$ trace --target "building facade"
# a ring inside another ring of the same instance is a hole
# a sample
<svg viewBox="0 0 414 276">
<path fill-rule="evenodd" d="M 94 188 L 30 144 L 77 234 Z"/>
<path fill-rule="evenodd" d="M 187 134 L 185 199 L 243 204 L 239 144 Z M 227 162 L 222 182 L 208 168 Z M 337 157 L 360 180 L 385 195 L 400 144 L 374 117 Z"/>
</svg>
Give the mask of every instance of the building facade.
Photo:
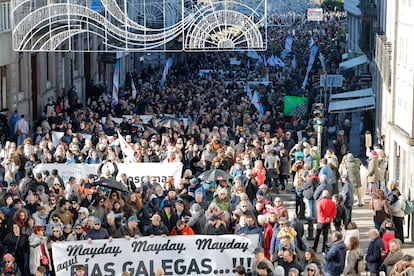
<svg viewBox="0 0 414 276">
<path fill-rule="evenodd" d="M 377 88 L 379 101 L 377 107 L 377 136 L 383 144 L 389 159 L 388 167 L 389 173 L 389 178 L 399 182 L 400 188 L 406 199 L 414 200 L 414 188 L 412 184 L 414 180 L 414 84 L 414 54 L 412 50 L 414 46 L 414 38 L 412 34 L 414 27 L 414 2 L 409 0 L 382 0 L 377 3 L 383 7 L 379 11 L 379 19 L 378 30 L 376 34 L 375 62 L 378 72 Z M 414 231 L 413 222 L 411 216 L 405 219 L 405 232 L 413 241 Z"/>
</svg>

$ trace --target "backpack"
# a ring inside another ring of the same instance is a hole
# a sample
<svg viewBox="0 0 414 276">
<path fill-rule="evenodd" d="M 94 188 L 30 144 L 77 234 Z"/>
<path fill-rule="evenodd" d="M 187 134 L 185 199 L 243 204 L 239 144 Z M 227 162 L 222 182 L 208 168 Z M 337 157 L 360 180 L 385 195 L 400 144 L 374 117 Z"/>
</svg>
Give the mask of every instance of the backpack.
<svg viewBox="0 0 414 276">
<path fill-rule="evenodd" d="M 359 255 L 358 256 L 358 257 L 355 263 L 355 271 L 358 273 L 364 272 L 365 271 L 365 267 L 364 256 L 363 254 Z"/>
<path fill-rule="evenodd" d="M 409 215 L 413 213 L 414 211 L 414 201 L 408 200 L 406 200 L 404 211 L 405 216 L 406 215 Z"/>
</svg>

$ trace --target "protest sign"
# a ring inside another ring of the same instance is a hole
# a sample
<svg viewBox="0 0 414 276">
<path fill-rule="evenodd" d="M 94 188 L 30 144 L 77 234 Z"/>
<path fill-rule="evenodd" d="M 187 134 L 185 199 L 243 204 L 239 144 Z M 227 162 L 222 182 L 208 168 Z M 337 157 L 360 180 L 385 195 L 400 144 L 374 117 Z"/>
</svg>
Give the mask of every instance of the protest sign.
<svg viewBox="0 0 414 276">
<path fill-rule="evenodd" d="M 111 243 L 107 240 L 95 240 L 90 243 L 86 241 L 79 241 L 59 243 L 53 243 L 52 249 L 54 268 L 57 276 L 75 276 L 75 265 L 84 265 L 88 276 L 117 276 L 124 272 L 128 272 L 134 276 L 143 275 L 152 276 L 157 268 L 162 267 L 167 275 L 235 275 L 235 268 L 239 265 L 244 265 L 248 271 L 251 271 L 254 257 L 253 251 L 258 246 L 258 235 L 249 235 L 245 236 L 235 235 L 210 236 L 202 235 L 193 235 L 194 236 L 144 237 L 129 240 L 123 239 L 114 239 Z"/>
<path fill-rule="evenodd" d="M 129 179 L 138 187 L 143 183 L 143 179 L 147 176 L 151 177 L 152 176 L 157 177 L 157 182 L 163 185 L 170 176 L 174 177 L 175 185 L 177 185 L 180 183 L 183 165 L 181 162 L 175 162 L 173 163 L 134 163 L 124 164 L 122 163 L 118 164 L 118 171 L 117 180 L 119 180 L 122 173 L 126 173 Z"/>
<path fill-rule="evenodd" d="M 156 177 L 159 183 L 163 185 L 170 176 L 174 177 L 175 183 L 177 186 L 180 182 L 183 165 L 180 161 L 173 163 L 130 163 L 126 164 L 122 163 L 117 164 L 118 172 L 115 179 L 119 180 L 122 173 L 126 173 L 129 179 L 139 188 L 143 182 L 144 177 Z M 99 164 L 68 164 L 46 163 L 44 164 L 39 164 L 33 169 L 34 173 L 40 173 L 45 170 L 52 171 L 52 169 L 57 169 L 60 176 L 61 176 L 66 184 L 71 176 L 75 177 L 78 181 L 89 174 L 94 174 L 98 176 L 101 174 L 98 172 Z"/>
<path fill-rule="evenodd" d="M 64 183 L 68 183 L 70 176 L 75 177 L 79 181 L 83 178 L 89 174 L 96 174 L 97 170 L 99 166 L 98 164 L 70 164 L 46 163 L 42 163 L 35 166 L 33 170 L 34 173 L 41 173 L 45 170 L 48 170 L 50 173 L 53 169 L 57 169 L 59 176 L 63 178 Z"/>
</svg>

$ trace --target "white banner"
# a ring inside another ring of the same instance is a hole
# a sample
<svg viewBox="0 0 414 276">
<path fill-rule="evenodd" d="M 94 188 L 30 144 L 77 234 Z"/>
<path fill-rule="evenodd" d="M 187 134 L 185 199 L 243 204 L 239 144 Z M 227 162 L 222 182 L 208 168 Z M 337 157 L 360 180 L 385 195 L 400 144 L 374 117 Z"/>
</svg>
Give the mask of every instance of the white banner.
<svg viewBox="0 0 414 276">
<path fill-rule="evenodd" d="M 131 163 L 125 164 L 123 163 L 117 164 L 118 169 L 117 180 L 119 180 L 122 173 L 126 173 L 129 179 L 133 181 L 137 187 L 140 187 L 144 177 L 148 176 L 151 177 L 157 177 L 159 183 L 163 185 L 170 176 L 174 177 L 176 186 L 180 183 L 183 165 L 180 161 L 173 163 Z M 34 173 L 40 173 L 45 170 L 52 171 L 52 169 L 57 169 L 59 174 L 63 179 L 66 184 L 71 176 L 75 177 L 78 181 L 89 174 L 101 175 L 98 171 L 99 164 L 63 164 L 47 163 L 38 165 L 33 169 Z"/>
<path fill-rule="evenodd" d="M 34 173 L 42 173 L 43 170 L 48 170 L 50 174 L 53 169 L 57 169 L 59 176 L 61 176 L 65 183 L 69 182 L 68 181 L 71 176 L 75 177 L 79 181 L 83 178 L 89 174 L 97 174 L 97 170 L 100 165 L 94 164 L 65 164 L 47 163 L 43 163 L 36 166 L 33 170 Z"/>
<path fill-rule="evenodd" d="M 251 271 L 254 258 L 253 250 L 258 246 L 258 235 L 241 236 L 237 235 L 208 236 L 203 235 L 193 235 L 195 236 L 145 237 L 130 240 L 122 239 L 115 239 L 110 243 L 106 240 L 95 240 L 90 244 L 86 241 L 79 241 L 59 243 L 53 243 L 52 250 L 55 271 L 57 276 L 76 276 L 75 265 L 84 265 L 88 276 L 96 275 L 117 276 L 129 271 L 131 275 L 145 275 L 150 276 L 155 275 L 155 270 L 161 266 L 164 270 L 166 275 L 235 275 L 235 268 L 239 265 L 244 265 L 247 271 Z"/>
<path fill-rule="evenodd" d="M 121 174 L 126 173 L 129 179 L 133 181 L 137 187 L 140 187 L 144 177 L 148 176 L 151 177 L 157 177 L 159 183 L 162 185 L 166 182 L 167 178 L 171 176 L 174 177 L 175 184 L 178 188 L 179 183 L 180 183 L 183 166 L 182 162 L 176 162 L 174 163 L 136 163 L 122 164 L 118 164 L 118 170 L 117 179 L 119 180 Z"/>
<path fill-rule="evenodd" d="M 52 131 L 52 142 L 56 148 L 59 145 L 60 141 L 60 139 L 64 136 L 64 132 L 54 131 Z M 90 134 L 80 133 L 75 133 L 71 135 L 74 137 L 76 137 L 80 134 L 86 139 L 91 139 L 92 137 L 92 135 Z"/>
<path fill-rule="evenodd" d="M 122 117 L 111 117 L 110 120 L 112 120 L 114 123 L 118 124 L 122 123 L 123 119 L 123 117 L 129 119 L 134 120 L 134 116 L 132 115 L 125 115 Z M 140 119 L 142 120 L 144 124 L 147 124 L 152 120 L 153 116 L 151 115 L 139 115 Z M 188 118 L 176 118 L 179 120 L 183 120 L 184 126 L 185 127 L 187 127 L 188 123 Z M 175 115 L 173 114 L 164 114 L 164 116 L 168 117 L 174 117 L 175 119 Z M 106 124 L 107 117 L 102 117 L 102 123 Z M 161 119 L 156 120 L 159 122 Z"/>
</svg>

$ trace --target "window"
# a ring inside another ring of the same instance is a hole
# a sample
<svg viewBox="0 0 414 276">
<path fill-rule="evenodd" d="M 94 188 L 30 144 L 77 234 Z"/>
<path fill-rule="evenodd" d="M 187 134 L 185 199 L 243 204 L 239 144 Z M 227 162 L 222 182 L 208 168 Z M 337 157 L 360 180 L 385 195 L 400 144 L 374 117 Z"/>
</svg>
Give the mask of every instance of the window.
<svg viewBox="0 0 414 276">
<path fill-rule="evenodd" d="M 10 3 L 8 2 L 4 3 L 0 3 L 0 32 L 4 32 L 9 31 L 11 30 L 10 17 Z"/>
</svg>

